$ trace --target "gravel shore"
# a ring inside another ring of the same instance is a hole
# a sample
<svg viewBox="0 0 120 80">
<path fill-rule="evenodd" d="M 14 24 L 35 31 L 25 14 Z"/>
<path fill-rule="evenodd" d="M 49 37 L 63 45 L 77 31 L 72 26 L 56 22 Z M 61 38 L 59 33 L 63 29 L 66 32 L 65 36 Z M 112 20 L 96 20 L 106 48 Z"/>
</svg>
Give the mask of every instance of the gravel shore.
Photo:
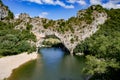
<svg viewBox="0 0 120 80">
<path fill-rule="evenodd" d="M 30 54 L 26 54 L 28 53 L 27 52 L 20 54 L 11 56 L 7 56 L 2 58 L 0 58 L 0 80 L 3 80 L 4 78 L 8 78 L 11 74 L 13 70 L 13 69 L 17 68 L 21 65 L 31 60 L 33 60 L 37 58 L 37 54 L 38 53 L 34 52 Z"/>
</svg>

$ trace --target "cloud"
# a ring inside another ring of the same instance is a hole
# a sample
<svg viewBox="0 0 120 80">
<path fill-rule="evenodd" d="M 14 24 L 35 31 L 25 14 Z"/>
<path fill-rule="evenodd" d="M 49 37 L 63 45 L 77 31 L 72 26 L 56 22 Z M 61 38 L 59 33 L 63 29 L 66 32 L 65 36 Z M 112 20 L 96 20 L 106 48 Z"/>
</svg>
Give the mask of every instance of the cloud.
<svg viewBox="0 0 120 80">
<path fill-rule="evenodd" d="M 55 4 L 53 0 L 40 0 L 43 2 L 47 4 Z"/>
<path fill-rule="evenodd" d="M 33 2 L 38 4 L 42 4 L 41 0 L 23 0 L 21 1 L 26 1 Z"/>
<path fill-rule="evenodd" d="M 84 1 L 86 0 L 67 0 L 68 3 L 73 3 L 71 4 L 77 3 L 81 5 L 85 5 L 88 4 Z"/>
<path fill-rule="evenodd" d="M 120 8 L 120 0 L 109 0 L 108 2 L 104 3 L 102 3 L 102 0 L 90 0 L 90 5 L 95 5 L 99 4 L 103 6 L 105 8 L 109 8 L 107 9 L 114 8 L 115 9 Z"/>
<path fill-rule="evenodd" d="M 88 4 L 84 1 L 86 0 L 78 0 L 77 3 L 79 3 L 81 5 L 85 5 Z"/>
<path fill-rule="evenodd" d="M 101 5 L 104 7 L 110 9 L 110 8 L 114 8 L 115 9 L 120 8 L 120 3 L 119 5 L 120 1 L 120 0 L 115 0 L 117 1 L 113 0 L 110 0 L 110 1 L 104 4 Z"/>
<path fill-rule="evenodd" d="M 59 5 L 65 8 L 74 8 L 74 6 L 72 5 L 64 5 L 66 4 L 58 0 L 53 4 L 58 5 Z"/>
<path fill-rule="evenodd" d="M 95 5 L 99 4 L 106 8 L 116 8 L 114 9 L 119 8 L 120 8 L 120 0 L 108 0 L 107 2 L 103 3 L 104 0 L 89 0 L 90 4 L 89 4 L 87 0 L 21 0 L 23 1 L 27 1 L 36 3 L 41 5 L 44 4 L 48 5 L 46 4 L 51 5 L 59 5 L 60 6 L 68 9 L 69 7 L 69 9 L 74 8 L 75 3 L 77 3 L 83 6 L 88 5 Z M 63 1 L 64 1 L 64 2 L 63 3 Z"/>
<path fill-rule="evenodd" d="M 43 12 L 39 14 L 39 17 L 42 18 L 46 18 L 48 14 L 47 12 Z"/>
<path fill-rule="evenodd" d="M 101 4 L 101 0 L 90 0 L 90 4 L 93 5 Z"/>
<path fill-rule="evenodd" d="M 18 16 L 21 14 L 15 14 L 15 17 L 16 19 L 20 17 Z"/>
<path fill-rule="evenodd" d="M 41 0 L 44 2 L 42 3 L 54 5 L 58 5 L 65 8 L 74 8 L 74 6 L 72 5 L 67 5 L 59 0 L 54 1 L 56 0 Z"/>
<path fill-rule="evenodd" d="M 68 3 L 74 3 L 78 0 L 67 0 Z"/>
<path fill-rule="evenodd" d="M 65 8 L 74 8 L 74 6 L 72 4 L 68 5 L 63 2 L 60 0 L 22 0 L 25 1 L 33 2 L 39 4 L 45 4 L 54 5 L 58 5 Z"/>
</svg>

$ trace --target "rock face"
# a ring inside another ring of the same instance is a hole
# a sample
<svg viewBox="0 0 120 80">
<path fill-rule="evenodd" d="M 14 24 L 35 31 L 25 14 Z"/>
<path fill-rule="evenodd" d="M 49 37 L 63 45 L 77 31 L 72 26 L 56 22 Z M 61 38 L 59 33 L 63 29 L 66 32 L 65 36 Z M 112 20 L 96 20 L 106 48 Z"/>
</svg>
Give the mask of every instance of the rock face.
<svg viewBox="0 0 120 80">
<path fill-rule="evenodd" d="M 80 10 L 82 11 L 78 11 L 77 16 L 78 18 L 82 18 L 83 17 L 84 19 L 84 15 L 86 11 L 87 10 Z"/>
<path fill-rule="evenodd" d="M 7 7 L 3 6 L 0 2 L 0 20 L 1 20 L 8 16 L 8 12 Z"/>
<path fill-rule="evenodd" d="M 27 19 L 25 18 L 30 18 L 30 16 L 29 15 L 25 13 L 21 13 L 19 16 L 19 19 L 22 20 Z"/>
<path fill-rule="evenodd" d="M 26 14 L 23 16 L 19 18 L 22 19 L 20 18 L 25 19 L 18 25 L 16 26 L 19 27 L 24 25 L 20 25 L 23 24 L 27 23 L 26 22 L 26 21 L 32 25 L 33 25 L 33 27 L 31 31 L 35 35 L 37 39 L 36 46 L 39 47 L 44 39 L 42 38 L 45 37 L 47 35 L 53 35 L 57 36 L 60 40 L 66 47 L 70 51 L 71 55 L 73 53 L 73 49 L 77 46 L 76 45 L 88 37 L 89 37 L 96 32 L 99 28 L 98 26 L 101 24 L 102 24 L 107 20 L 107 16 L 106 12 L 100 12 L 96 10 L 93 10 L 96 9 L 94 5 L 92 8 L 94 8 L 90 15 L 93 19 L 91 23 L 87 24 L 86 21 L 88 20 L 83 20 L 80 18 L 84 18 L 87 13 L 87 11 L 85 10 L 80 11 L 77 13 L 77 17 L 74 18 L 77 20 L 81 19 L 80 20 L 82 21 L 73 22 L 72 27 L 74 29 L 71 29 L 75 32 L 71 32 L 70 30 L 66 30 L 64 33 L 58 32 L 60 31 L 55 29 L 59 26 L 59 27 L 61 28 L 63 26 L 60 26 L 58 25 L 60 24 L 60 20 L 55 21 L 54 22 L 53 20 L 54 24 L 52 22 L 50 23 L 54 25 L 51 26 L 51 25 L 46 29 L 44 26 L 45 21 L 47 22 L 50 20 L 46 19 L 37 17 L 35 18 L 31 18 L 27 15 Z M 62 20 L 61 21 L 67 22 L 68 21 Z M 70 23 L 65 23 L 68 24 Z M 64 25 L 63 28 L 64 27 L 65 27 Z M 25 25 L 24 26 L 25 27 Z"/>
<path fill-rule="evenodd" d="M 21 13 L 18 18 L 19 19 L 15 19 L 15 23 L 17 20 L 19 23 L 19 25 L 15 26 L 15 29 L 26 29 L 26 24 L 29 23 L 30 23 L 30 16 L 29 15 L 25 13 Z"/>
</svg>

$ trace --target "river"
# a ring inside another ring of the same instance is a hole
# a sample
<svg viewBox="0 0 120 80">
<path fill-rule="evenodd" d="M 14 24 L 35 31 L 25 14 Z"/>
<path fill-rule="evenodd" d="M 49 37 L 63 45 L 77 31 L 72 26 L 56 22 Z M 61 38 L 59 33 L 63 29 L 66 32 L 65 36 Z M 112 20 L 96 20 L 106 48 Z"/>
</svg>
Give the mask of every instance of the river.
<svg viewBox="0 0 120 80">
<path fill-rule="evenodd" d="M 82 69 L 84 68 L 85 64 L 84 65 L 85 59 L 82 57 L 81 57 L 66 55 L 64 54 L 64 50 L 63 52 L 60 48 L 42 48 L 39 50 L 39 54 L 37 60 L 33 60 L 26 63 L 22 65 L 18 68 L 14 70 L 13 71 L 13 72 L 9 78 L 7 79 L 10 80 L 85 80 L 85 76 L 86 77 L 84 73 L 82 73 Z"/>
</svg>

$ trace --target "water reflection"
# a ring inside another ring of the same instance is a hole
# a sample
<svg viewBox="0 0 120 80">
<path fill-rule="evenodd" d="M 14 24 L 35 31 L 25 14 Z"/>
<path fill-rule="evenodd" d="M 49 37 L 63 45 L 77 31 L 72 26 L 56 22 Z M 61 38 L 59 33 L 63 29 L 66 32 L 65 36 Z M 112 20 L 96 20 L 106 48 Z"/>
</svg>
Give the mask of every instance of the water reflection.
<svg viewBox="0 0 120 80">
<path fill-rule="evenodd" d="M 42 48 L 44 49 L 40 49 L 40 51 L 38 52 L 40 52 L 39 56 L 37 60 L 28 64 L 29 63 L 27 63 L 14 71 L 11 76 L 8 80 L 84 80 L 85 77 L 83 73 L 82 74 L 82 69 L 85 65 L 84 63 L 84 59 L 80 58 L 77 58 L 73 56 L 68 55 L 64 55 L 64 53 L 61 49 L 57 48 Z M 27 69 L 31 69 L 28 71 L 27 73 Z M 27 74 L 31 74 L 32 75 L 27 75 Z M 16 75 L 17 73 L 17 77 L 15 77 Z M 25 75 L 22 75 L 23 74 Z"/>
</svg>

